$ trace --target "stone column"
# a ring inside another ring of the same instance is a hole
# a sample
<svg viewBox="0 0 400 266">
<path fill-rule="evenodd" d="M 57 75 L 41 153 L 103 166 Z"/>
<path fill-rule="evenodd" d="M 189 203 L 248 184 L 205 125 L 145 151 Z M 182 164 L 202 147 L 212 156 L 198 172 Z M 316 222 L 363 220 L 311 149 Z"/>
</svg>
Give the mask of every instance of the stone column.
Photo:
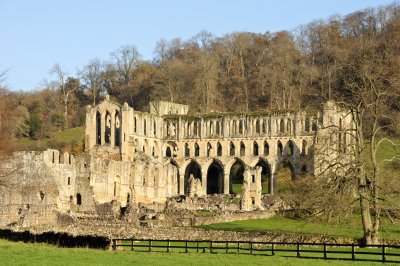
<svg viewBox="0 0 400 266">
<path fill-rule="evenodd" d="M 105 133 L 106 123 L 105 118 L 106 120 L 106 114 L 104 113 L 102 114 L 101 115 L 101 145 L 104 145 L 105 141 Z"/>
<path fill-rule="evenodd" d="M 185 191 L 184 193 L 184 185 L 185 187 L 184 180 L 184 173 L 185 173 L 184 171 L 185 169 L 182 170 L 181 168 L 179 171 L 179 195 L 184 195 Z"/>
<path fill-rule="evenodd" d="M 277 166 L 275 163 L 273 166 L 272 164 L 271 171 L 271 175 L 270 179 L 271 177 L 270 184 L 270 193 L 271 195 L 275 194 L 276 186 L 276 182 L 277 172 L 276 168 Z"/>
<path fill-rule="evenodd" d="M 201 170 L 202 174 L 202 180 L 201 178 L 202 184 L 202 189 L 203 195 L 207 195 L 207 170 Z"/>
<path fill-rule="evenodd" d="M 111 116 L 111 120 L 110 133 L 110 146 L 113 147 L 115 146 L 115 116 L 114 112 Z"/>
<path fill-rule="evenodd" d="M 229 194 L 230 190 L 229 192 L 230 182 L 229 178 L 230 174 L 225 172 L 227 171 L 224 168 L 224 180 L 223 185 L 224 183 L 224 189 L 223 193 L 225 194 Z"/>
</svg>

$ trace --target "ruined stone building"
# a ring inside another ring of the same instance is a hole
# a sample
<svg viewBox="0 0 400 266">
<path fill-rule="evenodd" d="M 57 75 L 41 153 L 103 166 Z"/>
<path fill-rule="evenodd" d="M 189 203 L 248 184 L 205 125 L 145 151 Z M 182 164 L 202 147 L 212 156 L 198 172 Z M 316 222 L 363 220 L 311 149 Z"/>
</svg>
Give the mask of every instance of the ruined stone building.
<svg viewBox="0 0 400 266">
<path fill-rule="evenodd" d="M 163 101 L 150 102 L 150 113 L 136 111 L 126 103 L 120 105 L 107 98 L 99 105 L 86 107 L 85 152 L 77 157 L 54 150 L 18 153 L 4 165 L 11 171 L 7 187 L 1 187 L 0 226 L 23 220 L 25 224 L 39 224 L 54 217 L 54 211 L 62 213 L 93 211 L 103 204 L 112 202 L 120 208 L 136 205 L 165 204 L 169 199 L 181 196 L 200 198 L 217 194 L 240 194 L 240 210 L 254 210 L 264 208 L 261 198 L 263 194 L 274 194 L 279 186 L 279 166 L 283 163 L 289 168 L 293 179 L 302 175 L 323 172 L 321 162 L 327 163 L 338 152 L 344 151 L 351 141 L 349 135 L 331 133 L 332 128 L 350 128 L 351 118 L 330 101 L 317 113 L 311 115 L 303 111 L 285 111 L 273 112 L 261 111 L 249 113 L 221 113 L 189 114 L 189 106 Z M 316 154 L 315 147 L 327 147 L 324 153 Z M 242 188 L 236 193 L 237 185 Z"/>
</svg>

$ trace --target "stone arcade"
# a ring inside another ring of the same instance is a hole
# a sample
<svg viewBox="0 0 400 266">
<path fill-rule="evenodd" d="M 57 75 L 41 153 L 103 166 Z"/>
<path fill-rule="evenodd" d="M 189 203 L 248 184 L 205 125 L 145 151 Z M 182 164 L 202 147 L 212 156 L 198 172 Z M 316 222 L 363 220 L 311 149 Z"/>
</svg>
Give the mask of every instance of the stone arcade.
<svg viewBox="0 0 400 266">
<path fill-rule="evenodd" d="M 95 212 L 104 204 L 113 203 L 118 210 L 131 206 L 165 206 L 168 200 L 179 197 L 189 199 L 196 205 L 196 199 L 203 199 L 216 194 L 233 194 L 236 185 L 241 185 L 239 210 L 247 211 L 264 209 L 262 198 L 264 194 L 273 195 L 279 186 L 278 167 L 283 162 L 289 167 L 293 178 L 306 174 L 317 174 L 324 171 L 322 161 L 327 162 L 340 150 L 332 148 L 332 142 L 344 148 L 351 143 L 350 135 L 333 133 L 330 128 L 350 128 L 352 124 L 351 117 L 332 102 L 327 102 L 317 114 L 311 116 L 304 111 L 293 112 L 287 111 L 272 112 L 262 111 L 250 113 L 223 113 L 189 114 L 187 105 L 159 101 L 150 103 L 150 113 L 136 111 L 126 103 L 120 105 L 107 98 L 99 105 L 86 107 L 85 153 L 76 157 L 67 153 L 61 154 L 56 150 L 17 153 L 5 164 L 7 169 L 18 168 L 9 178 L 9 186 L 0 187 L 2 197 L 0 203 L 0 225 L 19 223 L 26 226 L 48 223 L 57 219 L 55 213 Z M 318 155 L 317 148 L 322 145 L 330 151 Z"/>
</svg>

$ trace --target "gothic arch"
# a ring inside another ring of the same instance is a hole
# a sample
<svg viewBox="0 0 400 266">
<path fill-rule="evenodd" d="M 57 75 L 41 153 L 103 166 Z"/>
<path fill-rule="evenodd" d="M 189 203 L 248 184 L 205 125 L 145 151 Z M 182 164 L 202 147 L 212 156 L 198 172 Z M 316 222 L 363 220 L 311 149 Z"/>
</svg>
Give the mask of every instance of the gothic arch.
<svg viewBox="0 0 400 266">
<path fill-rule="evenodd" d="M 244 174 L 246 167 L 246 165 L 241 159 L 237 158 L 233 158 L 235 159 L 231 161 L 229 161 L 225 171 L 229 171 L 229 193 L 232 194 L 241 194 L 242 190 L 242 187 L 244 179 Z"/>
<path fill-rule="evenodd" d="M 223 185 L 224 173 L 224 169 L 221 163 L 217 160 L 213 160 L 211 164 L 209 166 L 207 172 L 207 194 L 219 194 L 223 193 L 224 183 Z"/>
<path fill-rule="evenodd" d="M 261 179 L 262 193 L 266 193 L 270 194 L 271 192 L 271 167 L 268 162 L 261 158 L 259 158 L 259 159 L 255 165 L 256 168 L 257 166 L 262 168 L 261 175 Z"/>
<path fill-rule="evenodd" d="M 99 111 L 96 111 L 96 143 L 97 145 L 101 145 L 102 138 L 101 136 L 102 134 L 101 129 L 102 131 L 101 126 L 101 115 Z"/>
<path fill-rule="evenodd" d="M 235 156 L 235 146 L 233 142 L 231 140 L 230 144 L 230 148 L 229 152 L 230 156 Z"/>
<path fill-rule="evenodd" d="M 258 156 L 259 154 L 259 147 L 257 142 L 255 140 L 253 143 L 253 156 Z"/>
<path fill-rule="evenodd" d="M 264 143 L 264 148 L 263 146 L 264 150 L 263 152 L 264 156 L 268 156 L 269 154 L 269 150 L 270 150 L 268 142 L 265 140 Z"/>
<path fill-rule="evenodd" d="M 217 145 L 217 156 L 222 156 L 222 146 L 220 142 L 218 142 Z"/>
<path fill-rule="evenodd" d="M 242 140 L 240 143 L 240 156 L 245 156 L 246 154 L 246 149 L 244 144 Z"/>
<path fill-rule="evenodd" d="M 197 157 L 200 155 L 200 148 L 197 142 L 196 142 L 194 146 L 194 156 Z"/>
<path fill-rule="evenodd" d="M 282 156 L 283 154 L 283 146 L 280 140 L 278 140 L 277 145 L 277 156 Z"/>
<path fill-rule="evenodd" d="M 187 163 L 187 164 L 184 171 L 184 193 L 186 196 L 189 192 L 189 181 L 191 174 L 195 179 L 199 179 L 202 180 L 202 176 L 201 167 L 199 163 L 195 160 L 189 160 Z"/>
<path fill-rule="evenodd" d="M 104 137 L 104 141 L 105 143 L 110 144 L 111 142 L 111 114 L 107 111 L 106 110 L 105 117 L 105 126 Z"/>
</svg>

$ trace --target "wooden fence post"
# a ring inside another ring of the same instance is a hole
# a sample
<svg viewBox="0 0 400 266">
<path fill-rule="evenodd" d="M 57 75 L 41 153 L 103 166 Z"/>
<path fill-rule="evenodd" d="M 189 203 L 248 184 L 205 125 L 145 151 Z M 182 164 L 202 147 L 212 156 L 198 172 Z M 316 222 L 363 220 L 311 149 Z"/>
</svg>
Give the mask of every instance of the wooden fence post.
<svg viewBox="0 0 400 266">
<path fill-rule="evenodd" d="M 385 244 L 383 244 L 382 247 L 382 262 L 385 262 L 386 261 L 385 254 Z"/>
<path fill-rule="evenodd" d="M 131 241 L 131 251 L 134 251 L 134 242 L 132 238 Z"/>
<path fill-rule="evenodd" d="M 297 257 L 300 257 L 300 243 L 297 243 Z"/>
<path fill-rule="evenodd" d="M 112 249 L 115 250 L 116 250 L 116 241 L 114 238 L 112 241 Z"/>
<path fill-rule="evenodd" d="M 227 240 L 226 245 L 226 253 L 228 253 L 228 248 L 229 242 Z"/>
<path fill-rule="evenodd" d="M 252 242 L 248 242 L 250 243 L 250 252 L 252 255 L 253 251 L 253 243 Z"/>
<path fill-rule="evenodd" d="M 327 259 L 327 251 L 326 253 L 327 250 L 325 241 L 323 245 L 324 253 L 324 259 Z"/>
<path fill-rule="evenodd" d="M 356 244 L 352 243 L 352 260 L 355 260 L 355 245 Z"/>
<path fill-rule="evenodd" d="M 170 252 L 170 240 L 168 240 L 167 245 L 167 252 Z"/>
<path fill-rule="evenodd" d="M 272 255 L 275 255 L 274 243 L 272 243 L 272 249 L 271 247 Z"/>
<path fill-rule="evenodd" d="M 185 253 L 188 253 L 188 240 L 186 240 L 185 243 Z"/>
<path fill-rule="evenodd" d="M 210 241 L 210 253 L 213 253 L 213 243 L 214 242 Z"/>
<path fill-rule="evenodd" d="M 148 251 L 151 252 L 151 248 L 152 240 L 149 240 L 148 245 L 149 243 L 149 246 L 148 249 L 149 247 Z"/>
</svg>

